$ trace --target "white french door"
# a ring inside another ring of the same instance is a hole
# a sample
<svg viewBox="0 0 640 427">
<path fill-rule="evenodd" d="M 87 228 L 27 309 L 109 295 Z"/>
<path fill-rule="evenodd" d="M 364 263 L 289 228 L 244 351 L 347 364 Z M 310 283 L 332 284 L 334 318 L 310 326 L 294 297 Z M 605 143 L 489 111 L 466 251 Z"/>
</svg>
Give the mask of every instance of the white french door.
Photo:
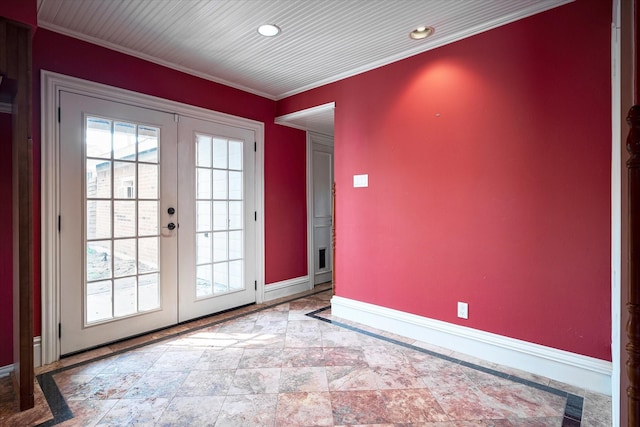
<svg viewBox="0 0 640 427">
<path fill-rule="evenodd" d="M 66 354 L 168 326 L 190 319 L 255 301 L 255 251 L 253 131 L 182 117 L 178 122 L 173 114 L 60 91 L 60 292 L 61 354 Z"/>
<path fill-rule="evenodd" d="M 179 126 L 178 151 L 180 188 L 178 203 L 181 208 L 179 251 L 179 321 L 185 321 L 229 308 L 255 302 L 256 298 L 255 191 L 255 171 L 254 131 L 226 125 L 181 116 Z"/>
</svg>

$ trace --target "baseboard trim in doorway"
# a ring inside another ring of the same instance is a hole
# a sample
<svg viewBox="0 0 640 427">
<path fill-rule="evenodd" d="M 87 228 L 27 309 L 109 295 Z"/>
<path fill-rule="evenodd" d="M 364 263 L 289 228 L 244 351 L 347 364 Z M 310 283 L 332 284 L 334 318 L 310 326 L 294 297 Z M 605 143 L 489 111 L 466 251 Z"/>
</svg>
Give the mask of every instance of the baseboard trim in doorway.
<svg viewBox="0 0 640 427">
<path fill-rule="evenodd" d="M 11 365 L 8 365 L 0 367 L 0 378 L 10 375 L 14 370 L 14 368 L 13 364 L 9 364 Z"/>
<path fill-rule="evenodd" d="M 310 277 L 307 275 L 265 285 L 264 296 L 264 300 L 265 302 L 274 300 L 279 298 L 286 297 L 306 291 L 310 290 Z"/>
<path fill-rule="evenodd" d="M 416 340 L 445 348 L 495 363 L 535 374 L 578 387 L 611 396 L 612 363 L 598 359 L 482 331 L 346 298 L 334 296 L 331 301 L 331 309 L 332 315 Z"/>
</svg>

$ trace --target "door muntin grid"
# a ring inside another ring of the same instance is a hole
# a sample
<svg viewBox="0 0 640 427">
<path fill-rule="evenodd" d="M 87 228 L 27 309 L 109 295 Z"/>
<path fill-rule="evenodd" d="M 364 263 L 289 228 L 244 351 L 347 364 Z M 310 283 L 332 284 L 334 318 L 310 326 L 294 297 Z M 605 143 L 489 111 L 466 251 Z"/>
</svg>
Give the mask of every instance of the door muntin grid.
<svg viewBox="0 0 640 427">
<path fill-rule="evenodd" d="M 195 259 L 196 275 L 196 299 L 208 298 L 245 290 L 244 271 L 244 210 L 243 141 L 197 132 L 195 136 L 196 194 L 195 204 L 196 222 L 196 255 Z"/>
<path fill-rule="evenodd" d="M 84 120 L 85 198 L 85 212 L 84 216 L 85 232 L 84 325 L 90 326 L 160 309 L 160 260 L 159 193 L 160 171 L 159 154 L 160 128 L 138 123 L 88 115 Z"/>
</svg>

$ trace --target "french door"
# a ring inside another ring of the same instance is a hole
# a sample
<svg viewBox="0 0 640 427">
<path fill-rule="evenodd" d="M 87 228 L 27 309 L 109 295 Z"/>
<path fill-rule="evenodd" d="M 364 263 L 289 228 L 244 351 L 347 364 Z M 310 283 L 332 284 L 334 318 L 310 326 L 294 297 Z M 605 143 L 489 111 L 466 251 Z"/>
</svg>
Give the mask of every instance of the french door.
<svg viewBox="0 0 640 427">
<path fill-rule="evenodd" d="M 255 301 L 254 272 L 255 252 L 247 248 L 256 228 L 250 217 L 253 213 L 253 178 L 253 131 L 182 117 L 177 121 L 177 115 L 60 91 L 60 272 L 61 354 L 66 354 L 171 325 L 178 322 Z"/>
</svg>

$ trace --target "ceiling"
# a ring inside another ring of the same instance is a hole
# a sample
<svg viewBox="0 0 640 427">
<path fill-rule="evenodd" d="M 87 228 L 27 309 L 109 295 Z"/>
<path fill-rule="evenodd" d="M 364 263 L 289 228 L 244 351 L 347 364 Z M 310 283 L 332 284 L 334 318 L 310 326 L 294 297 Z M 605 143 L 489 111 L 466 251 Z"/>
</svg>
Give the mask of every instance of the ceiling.
<svg viewBox="0 0 640 427">
<path fill-rule="evenodd" d="M 38 0 L 38 26 L 81 39 L 217 82 L 276 100 L 411 56 L 564 4 L 573 0 L 203 0 Z M 424 25 L 434 27 L 435 33 L 424 40 L 411 40 L 408 35 L 411 30 Z M 267 38 L 257 34 L 257 27 L 265 23 L 277 24 L 282 30 L 277 37 Z M 305 120 L 313 120 L 313 114 Z"/>
</svg>

